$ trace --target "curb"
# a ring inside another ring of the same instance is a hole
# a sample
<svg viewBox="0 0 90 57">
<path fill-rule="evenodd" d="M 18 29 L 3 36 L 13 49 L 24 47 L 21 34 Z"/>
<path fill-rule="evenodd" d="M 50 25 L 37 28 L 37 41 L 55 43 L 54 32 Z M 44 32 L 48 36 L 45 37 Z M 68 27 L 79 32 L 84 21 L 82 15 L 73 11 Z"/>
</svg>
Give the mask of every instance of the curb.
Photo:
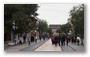
<svg viewBox="0 0 90 57">
<path fill-rule="evenodd" d="M 71 47 L 75 52 L 76 50 L 74 48 L 69 45 L 67 46 Z"/>
<path fill-rule="evenodd" d="M 26 47 L 22 49 L 18 50 L 21 51 L 24 49 L 28 48 L 30 46 Z M 33 50 L 31 51 L 33 51 L 42 45 L 41 43 L 41 45 L 37 47 Z M 46 41 L 43 43 L 44 44 Z M 48 40 L 47 39 L 47 41 L 48 41 Z M 33 45 L 34 45 L 34 44 L 33 43 Z"/>
<path fill-rule="evenodd" d="M 63 50 L 62 46 L 60 46 L 62 50 L 63 52 Z"/>
<path fill-rule="evenodd" d="M 49 39 L 43 43 L 39 46 L 37 47 L 33 50 L 32 51 L 36 50 L 38 48 L 48 41 Z"/>
</svg>

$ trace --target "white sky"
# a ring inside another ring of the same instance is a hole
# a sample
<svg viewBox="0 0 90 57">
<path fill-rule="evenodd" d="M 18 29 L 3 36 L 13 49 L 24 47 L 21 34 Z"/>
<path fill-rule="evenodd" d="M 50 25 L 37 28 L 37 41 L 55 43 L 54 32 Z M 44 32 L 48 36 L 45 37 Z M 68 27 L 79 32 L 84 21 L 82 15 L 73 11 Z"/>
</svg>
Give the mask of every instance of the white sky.
<svg viewBox="0 0 90 57">
<path fill-rule="evenodd" d="M 74 7 L 72 6 L 80 5 L 78 4 L 37 4 L 41 7 L 39 7 L 37 13 L 39 14 L 38 18 L 42 19 L 47 21 L 48 24 L 63 24 L 67 23 L 67 19 L 69 18 L 69 14 L 70 10 Z"/>
</svg>

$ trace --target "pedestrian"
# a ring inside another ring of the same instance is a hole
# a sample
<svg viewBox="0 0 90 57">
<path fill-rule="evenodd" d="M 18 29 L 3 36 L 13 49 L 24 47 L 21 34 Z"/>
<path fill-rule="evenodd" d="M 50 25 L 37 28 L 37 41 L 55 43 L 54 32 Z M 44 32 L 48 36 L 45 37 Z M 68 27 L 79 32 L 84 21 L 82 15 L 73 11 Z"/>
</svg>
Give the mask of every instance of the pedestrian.
<svg viewBox="0 0 90 57">
<path fill-rule="evenodd" d="M 76 44 L 76 38 L 74 34 L 73 39 L 73 43 Z"/>
<path fill-rule="evenodd" d="M 80 38 L 81 37 L 77 37 L 77 44 L 79 47 Z"/>
<path fill-rule="evenodd" d="M 70 31 L 68 34 L 67 32 L 67 36 L 66 40 L 67 44 L 66 44 L 67 46 L 70 41 L 71 35 Z"/>
<path fill-rule="evenodd" d="M 66 39 L 66 44 L 68 47 L 69 38 L 68 36 Z"/>
<path fill-rule="evenodd" d="M 37 36 L 35 36 L 35 42 L 37 42 Z"/>
<path fill-rule="evenodd" d="M 74 36 L 72 35 L 71 39 L 72 41 L 72 45 L 74 41 Z"/>
<path fill-rule="evenodd" d="M 28 45 L 30 45 L 31 39 L 32 38 L 28 37 Z"/>
<path fill-rule="evenodd" d="M 61 43 L 62 47 L 64 45 L 65 47 L 65 36 L 66 35 L 62 34 Z"/>
<path fill-rule="evenodd" d="M 41 42 L 42 35 L 40 33 L 39 38 Z"/>
<path fill-rule="evenodd" d="M 42 35 L 44 36 L 42 36 L 44 41 L 45 41 L 45 34 Z"/>
<path fill-rule="evenodd" d="M 58 37 L 58 43 L 60 47 L 61 38 L 59 34 L 58 33 L 57 39 Z"/>
<path fill-rule="evenodd" d="M 56 36 L 55 34 L 54 43 L 55 41 L 55 46 L 57 46 L 58 40 L 57 34 Z"/>
<path fill-rule="evenodd" d="M 47 35 L 46 33 L 45 38 L 48 39 L 48 34 Z"/>
<path fill-rule="evenodd" d="M 22 45 L 23 38 L 21 36 L 19 39 L 19 44 Z"/>
<path fill-rule="evenodd" d="M 55 38 L 54 34 L 51 38 L 52 44 L 53 46 L 54 42 L 54 36 Z"/>
<path fill-rule="evenodd" d="M 35 36 L 31 35 L 31 42 L 34 42 L 34 37 Z"/>
<path fill-rule="evenodd" d="M 16 46 L 16 36 L 14 36 L 13 41 L 15 44 Z"/>
<path fill-rule="evenodd" d="M 23 37 L 24 43 L 26 42 L 26 33 Z"/>
</svg>

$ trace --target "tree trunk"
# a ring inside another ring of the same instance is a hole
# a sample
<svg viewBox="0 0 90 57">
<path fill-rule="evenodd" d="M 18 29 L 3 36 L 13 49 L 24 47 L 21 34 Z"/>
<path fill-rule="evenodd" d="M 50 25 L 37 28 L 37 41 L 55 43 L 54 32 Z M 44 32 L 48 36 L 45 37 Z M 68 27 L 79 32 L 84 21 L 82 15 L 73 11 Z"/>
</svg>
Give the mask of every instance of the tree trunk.
<svg viewBox="0 0 90 57">
<path fill-rule="evenodd" d="M 4 35 L 4 41 L 11 41 L 11 32 L 5 32 Z"/>
</svg>

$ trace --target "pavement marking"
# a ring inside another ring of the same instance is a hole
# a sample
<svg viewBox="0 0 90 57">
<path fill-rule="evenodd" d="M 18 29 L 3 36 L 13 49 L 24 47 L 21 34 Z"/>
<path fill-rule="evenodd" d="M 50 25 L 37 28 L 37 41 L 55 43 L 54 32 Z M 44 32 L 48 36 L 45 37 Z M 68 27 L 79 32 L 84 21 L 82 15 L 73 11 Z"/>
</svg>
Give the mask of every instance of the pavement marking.
<svg viewBox="0 0 90 57">
<path fill-rule="evenodd" d="M 53 44 L 52 46 L 51 39 L 50 39 L 38 48 L 33 51 L 62 51 L 61 47 L 59 46 L 55 47 Z"/>
</svg>

